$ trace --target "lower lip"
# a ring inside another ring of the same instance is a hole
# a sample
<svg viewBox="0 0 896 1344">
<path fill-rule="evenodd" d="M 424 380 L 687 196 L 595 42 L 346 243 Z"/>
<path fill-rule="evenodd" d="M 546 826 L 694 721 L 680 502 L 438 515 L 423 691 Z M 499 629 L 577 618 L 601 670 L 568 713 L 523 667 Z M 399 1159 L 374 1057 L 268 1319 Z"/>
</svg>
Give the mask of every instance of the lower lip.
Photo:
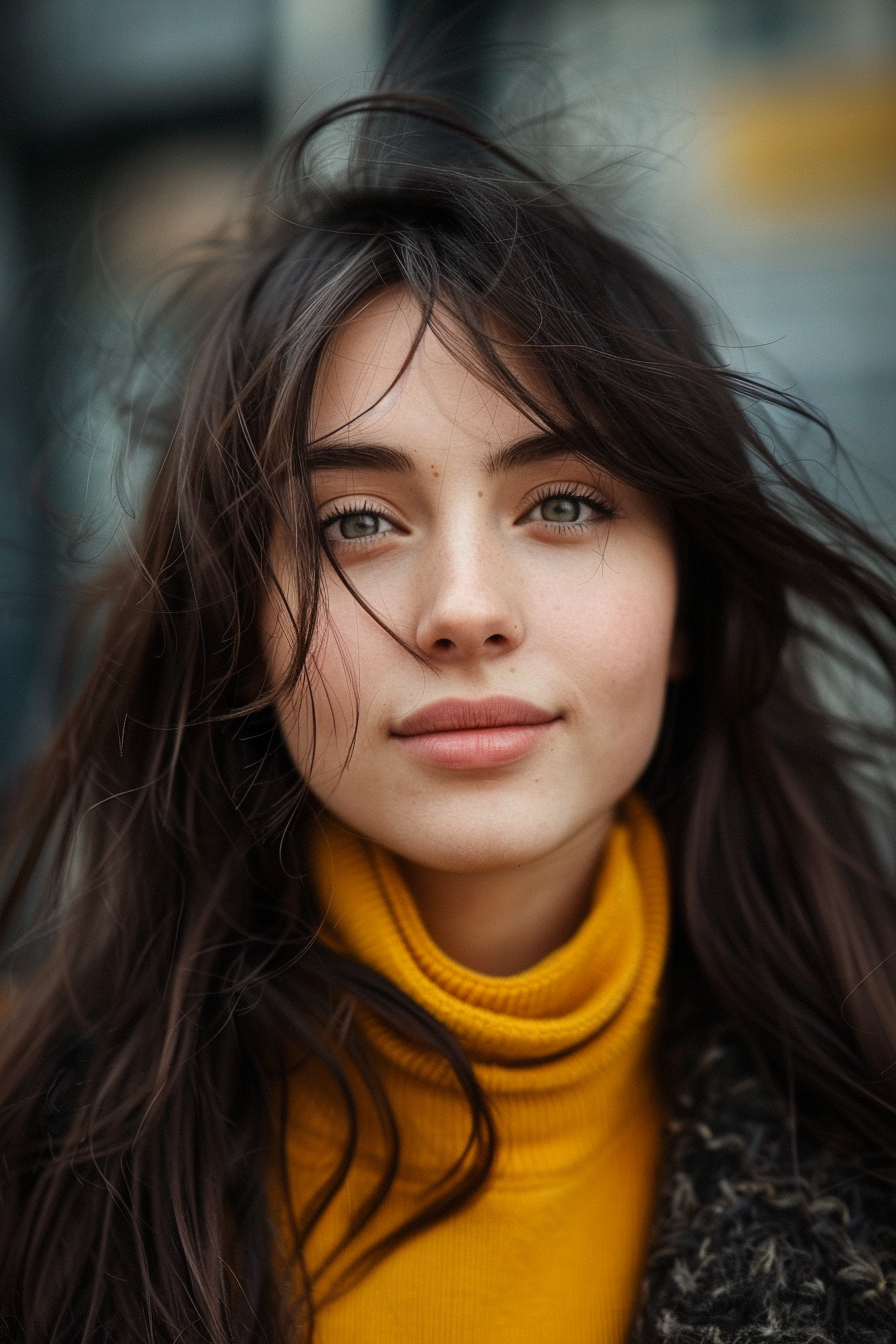
<svg viewBox="0 0 896 1344">
<path fill-rule="evenodd" d="M 396 738 L 403 749 L 444 768 L 459 770 L 482 770 L 511 764 L 522 759 L 538 746 L 557 720 L 536 725 L 510 725 L 494 728 L 437 732 Z"/>
</svg>

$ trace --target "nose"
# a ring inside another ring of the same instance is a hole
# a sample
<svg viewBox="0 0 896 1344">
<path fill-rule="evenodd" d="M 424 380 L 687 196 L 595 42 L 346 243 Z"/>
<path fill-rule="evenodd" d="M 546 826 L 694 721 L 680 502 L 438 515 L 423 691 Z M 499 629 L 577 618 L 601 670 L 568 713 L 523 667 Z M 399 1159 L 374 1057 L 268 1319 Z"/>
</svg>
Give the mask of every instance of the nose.
<svg viewBox="0 0 896 1344">
<path fill-rule="evenodd" d="M 447 663 L 501 656 L 516 649 L 523 638 L 524 626 L 518 576 L 514 577 L 500 547 L 488 544 L 484 537 L 473 537 L 466 531 L 440 546 L 433 553 L 421 586 L 416 634 L 416 646 L 427 657 L 441 663 Z"/>
</svg>

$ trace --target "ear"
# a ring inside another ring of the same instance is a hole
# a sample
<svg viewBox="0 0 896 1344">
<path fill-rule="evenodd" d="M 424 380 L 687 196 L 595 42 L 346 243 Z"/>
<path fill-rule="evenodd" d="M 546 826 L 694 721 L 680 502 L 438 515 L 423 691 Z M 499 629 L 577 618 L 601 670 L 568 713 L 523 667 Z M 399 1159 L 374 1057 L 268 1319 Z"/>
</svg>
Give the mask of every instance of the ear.
<svg viewBox="0 0 896 1344">
<path fill-rule="evenodd" d="M 671 643 L 668 668 L 668 680 L 673 681 L 680 680 L 689 674 L 691 667 L 690 645 L 686 632 L 680 626 L 676 626 Z"/>
</svg>

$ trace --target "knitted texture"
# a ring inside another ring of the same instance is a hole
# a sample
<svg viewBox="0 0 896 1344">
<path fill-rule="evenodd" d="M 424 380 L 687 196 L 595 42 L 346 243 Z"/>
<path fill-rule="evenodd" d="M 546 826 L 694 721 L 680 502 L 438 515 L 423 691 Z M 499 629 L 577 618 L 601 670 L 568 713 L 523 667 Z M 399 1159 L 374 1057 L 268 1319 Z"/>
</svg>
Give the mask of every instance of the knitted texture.
<svg viewBox="0 0 896 1344">
<path fill-rule="evenodd" d="M 700 1051 L 682 1081 L 672 1122 L 667 1172 L 645 1278 L 643 1303 L 631 1344 L 892 1344 L 896 1337 L 896 1189 L 835 1158 L 818 1143 L 794 1134 L 779 1106 L 752 1066 L 748 1053 L 731 1032 L 719 1032 Z"/>
<path fill-rule="evenodd" d="M 487 1187 L 458 1213 L 399 1245 L 375 1269 L 341 1293 L 339 1275 L 358 1252 L 420 1212 L 470 1144 L 469 1108 L 438 1056 L 359 1013 L 402 1136 L 396 1178 L 388 1199 L 342 1256 L 326 1262 L 382 1175 L 385 1153 L 381 1121 L 359 1087 L 355 1155 L 345 1181 L 307 1242 L 306 1265 L 327 1266 L 318 1280 L 317 1344 L 519 1344 L 623 1344 L 631 1327 L 655 1204 L 665 1118 L 655 1051 L 669 912 L 666 862 L 660 832 L 643 803 L 630 799 L 612 829 L 595 886 L 592 908 L 571 939 L 528 970 L 504 978 L 475 972 L 450 959 L 430 938 L 393 857 L 331 820 L 322 824 L 314 850 L 315 876 L 330 945 L 383 975 L 453 1031 L 471 1059 L 490 1105 L 499 1139 Z M 288 1168 L 297 1208 L 335 1166 L 349 1138 L 344 1103 L 324 1076 L 316 1080 L 307 1066 L 294 1074 L 289 1105 Z"/>
</svg>

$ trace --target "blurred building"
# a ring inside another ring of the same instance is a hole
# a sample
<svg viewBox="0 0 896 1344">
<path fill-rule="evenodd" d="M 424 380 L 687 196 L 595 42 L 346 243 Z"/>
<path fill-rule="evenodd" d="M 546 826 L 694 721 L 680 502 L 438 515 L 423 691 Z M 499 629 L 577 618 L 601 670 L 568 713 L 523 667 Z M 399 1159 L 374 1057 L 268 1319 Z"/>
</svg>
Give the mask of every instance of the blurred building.
<svg viewBox="0 0 896 1344">
<path fill-rule="evenodd" d="M 63 614 L 68 542 L 80 529 L 82 562 L 92 563 L 114 544 L 123 515 L 109 476 L 121 431 L 94 375 L 126 339 L 146 288 L 179 250 L 215 227 L 239 198 L 260 152 L 304 110 L 364 87 L 415 2 L 398 0 L 7 0 L 0 17 L 0 639 L 0 761 L 13 761 L 42 733 L 54 710 L 46 675 Z M 887 527 L 896 514 L 896 0 L 480 0 L 467 8 L 453 0 L 432 0 L 420 21 L 457 48 L 444 88 L 470 108 L 513 98 L 525 64 L 538 69 L 544 100 L 566 103 L 569 164 L 606 163 L 620 226 L 688 281 L 732 362 L 801 391 L 825 412 L 862 469 L 847 487 L 851 504 Z"/>
</svg>

